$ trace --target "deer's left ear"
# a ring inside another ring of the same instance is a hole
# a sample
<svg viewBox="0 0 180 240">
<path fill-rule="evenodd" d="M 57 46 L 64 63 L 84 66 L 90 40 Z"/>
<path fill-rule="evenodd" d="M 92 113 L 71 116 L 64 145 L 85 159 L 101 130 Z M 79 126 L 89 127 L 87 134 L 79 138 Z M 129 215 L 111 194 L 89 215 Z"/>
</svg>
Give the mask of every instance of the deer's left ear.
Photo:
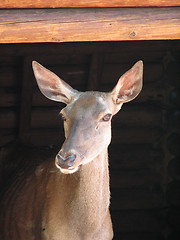
<svg viewBox="0 0 180 240">
<path fill-rule="evenodd" d="M 32 64 L 33 69 L 34 73 L 36 79 L 40 90 L 44 96 L 51 100 L 59 102 L 63 102 L 67 104 L 69 104 L 73 99 L 74 98 L 78 91 L 72 88 L 71 86 L 61 79 L 55 74 L 38 63 L 39 62 L 33 61 Z"/>
<path fill-rule="evenodd" d="M 121 76 L 117 84 L 113 90 L 111 94 L 112 94 L 112 98 L 114 103 L 116 104 L 120 104 L 131 101 L 132 100 L 139 94 L 142 88 L 143 72 L 143 62 L 140 60 L 128 71 Z"/>
</svg>

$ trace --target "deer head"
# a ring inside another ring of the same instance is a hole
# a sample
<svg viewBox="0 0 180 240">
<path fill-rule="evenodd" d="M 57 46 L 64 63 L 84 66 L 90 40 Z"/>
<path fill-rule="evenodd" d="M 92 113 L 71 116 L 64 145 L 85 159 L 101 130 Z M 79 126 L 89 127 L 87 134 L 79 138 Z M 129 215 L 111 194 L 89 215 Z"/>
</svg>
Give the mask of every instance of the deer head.
<svg viewBox="0 0 180 240">
<path fill-rule="evenodd" d="M 138 61 L 131 69 L 121 76 L 118 82 L 112 91 L 107 93 L 93 91 L 81 92 L 74 89 L 52 72 L 45 68 L 37 62 L 33 61 L 32 65 L 39 88 L 44 96 L 54 101 L 62 102 L 66 104 L 66 107 L 62 109 L 60 113 L 62 118 L 64 121 L 65 137 L 65 141 L 55 159 L 55 163 L 62 173 L 75 173 L 81 166 L 90 162 L 106 150 L 111 140 L 111 119 L 121 108 L 123 104 L 132 100 L 139 94 L 142 88 L 143 66 L 143 61 Z"/>
</svg>

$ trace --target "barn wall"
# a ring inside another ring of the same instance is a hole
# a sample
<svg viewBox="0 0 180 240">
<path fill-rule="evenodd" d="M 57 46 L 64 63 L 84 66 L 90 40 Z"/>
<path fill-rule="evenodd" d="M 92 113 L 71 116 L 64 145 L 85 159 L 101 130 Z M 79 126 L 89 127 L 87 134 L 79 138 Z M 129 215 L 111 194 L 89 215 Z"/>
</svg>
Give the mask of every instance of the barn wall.
<svg viewBox="0 0 180 240">
<path fill-rule="evenodd" d="M 120 113 L 115 116 L 112 122 L 113 134 L 112 142 L 109 148 L 111 187 L 112 196 L 111 201 L 111 210 L 115 233 L 114 239 L 130 240 L 153 239 L 176 239 L 179 233 L 177 222 L 179 215 L 180 184 L 179 151 L 179 111 L 180 41 L 146 41 L 140 42 L 69 43 L 63 44 L 38 44 L 0 45 L 0 125 L 2 136 L 0 141 L 1 151 L 1 160 L 0 164 L 1 182 L 4 187 L 7 177 L 14 173 L 18 163 L 13 163 L 13 159 L 5 162 L 5 157 L 12 142 L 19 140 L 23 143 L 51 149 L 60 148 L 64 138 L 62 123 L 58 116 L 59 111 L 64 105 L 45 99 L 37 87 L 31 68 L 31 61 L 36 60 L 46 67 L 53 71 L 75 88 L 82 91 L 89 90 L 97 90 L 108 91 L 112 89 L 121 75 L 140 59 L 144 60 L 144 85 L 141 94 L 133 101 L 124 105 Z"/>
</svg>

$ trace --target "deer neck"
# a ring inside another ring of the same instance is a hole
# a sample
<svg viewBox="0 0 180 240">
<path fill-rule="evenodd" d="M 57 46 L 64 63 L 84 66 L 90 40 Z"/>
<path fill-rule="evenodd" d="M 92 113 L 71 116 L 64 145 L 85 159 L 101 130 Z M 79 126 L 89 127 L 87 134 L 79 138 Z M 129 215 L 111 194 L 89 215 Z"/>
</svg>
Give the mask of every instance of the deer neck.
<svg viewBox="0 0 180 240">
<path fill-rule="evenodd" d="M 103 201 L 109 201 L 109 194 L 110 196 L 109 189 L 109 175 L 108 162 L 108 158 L 107 149 L 104 151 L 93 160 L 89 163 L 83 166 L 82 167 L 77 174 L 79 175 L 79 183 L 78 194 L 81 199 L 91 206 L 92 202 L 96 202 L 97 205 L 102 205 Z"/>
<path fill-rule="evenodd" d="M 83 166 L 75 176 L 77 183 L 73 198 L 71 205 L 69 214 L 71 215 L 72 224 L 74 224 L 74 221 L 79 222 L 81 227 L 84 224 L 86 231 L 91 231 L 96 228 L 102 224 L 102 220 L 106 217 L 109 207 L 110 192 L 109 189 L 109 179 L 108 160 L 107 149 L 89 163 Z M 90 230 L 89 228 L 90 225 Z"/>
<path fill-rule="evenodd" d="M 108 156 L 107 149 L 106 149 L 93 160 L 87 164 L 80 167 L 79 171 L 75 173 L 66 175 L 61 173 L 57 170 L 51 174 L 48 183 L 48 187 L 47 187 L 52 194 L 48 200 L 55 202 L 51 205 L 56 205 L 56 202 L 60 206 L 68 205 L 67 212 L 68 210 L 70 215 L 72 209 L 72 212 L 79 211 L 86 211 L 87 214 L 92 215 L 92 209 L 94 213 L 100 211 L 100 207 L 104 211 L 108 209 L 109 205 L 110 192 L 109 187 L 109 177 L 108 160 Z M 66 212 L 66 209 L 62 210 Z M 91 214 L 87 213 L 87 212 L 91 212 Z M 52 190 L 54 187 L 54 191 Z"/>
<path fill-rule="evenodd" d="M 43 223 L 42 227 L 48 230 L 52 234 L 57 231 L 71 240 L 71 237 L 66 235 L 69 230 L 70 229 L 74 232 L 82 231 L 84 228 L 84 234 L 90 234 L 102 225 L 102 221 L 106 218 L 108 214 L 110 193 L 109 188 L 109 181 L 108 158 L 107 149 L 104 151 L 93 160 L 87 164 L 82 166 L 79 171 L 73 174 L 63 174 L 58 170 L 52 170 L 49 176 L 48 183 L 46 189 L 47 194 L 46 201 L 44 206 Z M 68 229 L 65 228 L 68 226 Z"/>
<path fill-rule="evenodd" d="M 109 178 L 108 159 L 107 148 L 93 160 L 87 164 L 80 167 L 79 171 L 77 173 L 65 175 L 60 173 L 60 177 L 59 181 L 63 184 L 63 188 L 65 187 L 64 191 L 67 195 L 68 200 L 71 195 L 73 208 L 75 210 L 77 206 L 79 212 L 79 205 L 82 206 L 82 212 L 84 207 L 87 213 L 88 208 L 90 211 L 94 208 L 101 208 L 103 204 L 106 205 L 107 210 L 109 206 L 109 199 L 110 195 L 109 188 Z"/>
</svg>

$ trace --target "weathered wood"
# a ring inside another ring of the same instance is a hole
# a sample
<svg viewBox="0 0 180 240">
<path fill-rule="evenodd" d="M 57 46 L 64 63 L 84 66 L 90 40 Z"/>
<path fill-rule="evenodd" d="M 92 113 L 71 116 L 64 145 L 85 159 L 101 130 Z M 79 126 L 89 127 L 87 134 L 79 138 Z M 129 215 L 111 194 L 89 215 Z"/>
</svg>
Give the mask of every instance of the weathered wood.
<svg viewBox="0 0 180 240">
<path fill-rule="evenodd" d="M 153 40 L 180 39 L 180 7 L 175 8 L 112 8 L 90 9 L 79 9 L 33 10 L 0 10 L 0 43 L 14 43 L 63 42 L 98 41 L 117 41 L 148 40 Z"/>
<path fill-rule="evenodd" d="M 37 1 L 31 0 L 18 0 L 20 1 L 14 0 L 10 0 L 12 1 L 6 0 L 2 0 L 0 4 L 0 8 L 62 8 L 60 7 L 66 8 L 71 7 L 69 8 L 96 7 L 146 7 L 153 6 L 151 7 L 160 6 L 180 6 L 180 4 L 179 0 L 148 0 L 144 1 L 134 0 L 110 0 L 112 1 L 106 0 L 75 0 L 77 1 L 71 0 L 50 0 L 52 1 L 46 0 L 35 0 Z"/>
</svg>

